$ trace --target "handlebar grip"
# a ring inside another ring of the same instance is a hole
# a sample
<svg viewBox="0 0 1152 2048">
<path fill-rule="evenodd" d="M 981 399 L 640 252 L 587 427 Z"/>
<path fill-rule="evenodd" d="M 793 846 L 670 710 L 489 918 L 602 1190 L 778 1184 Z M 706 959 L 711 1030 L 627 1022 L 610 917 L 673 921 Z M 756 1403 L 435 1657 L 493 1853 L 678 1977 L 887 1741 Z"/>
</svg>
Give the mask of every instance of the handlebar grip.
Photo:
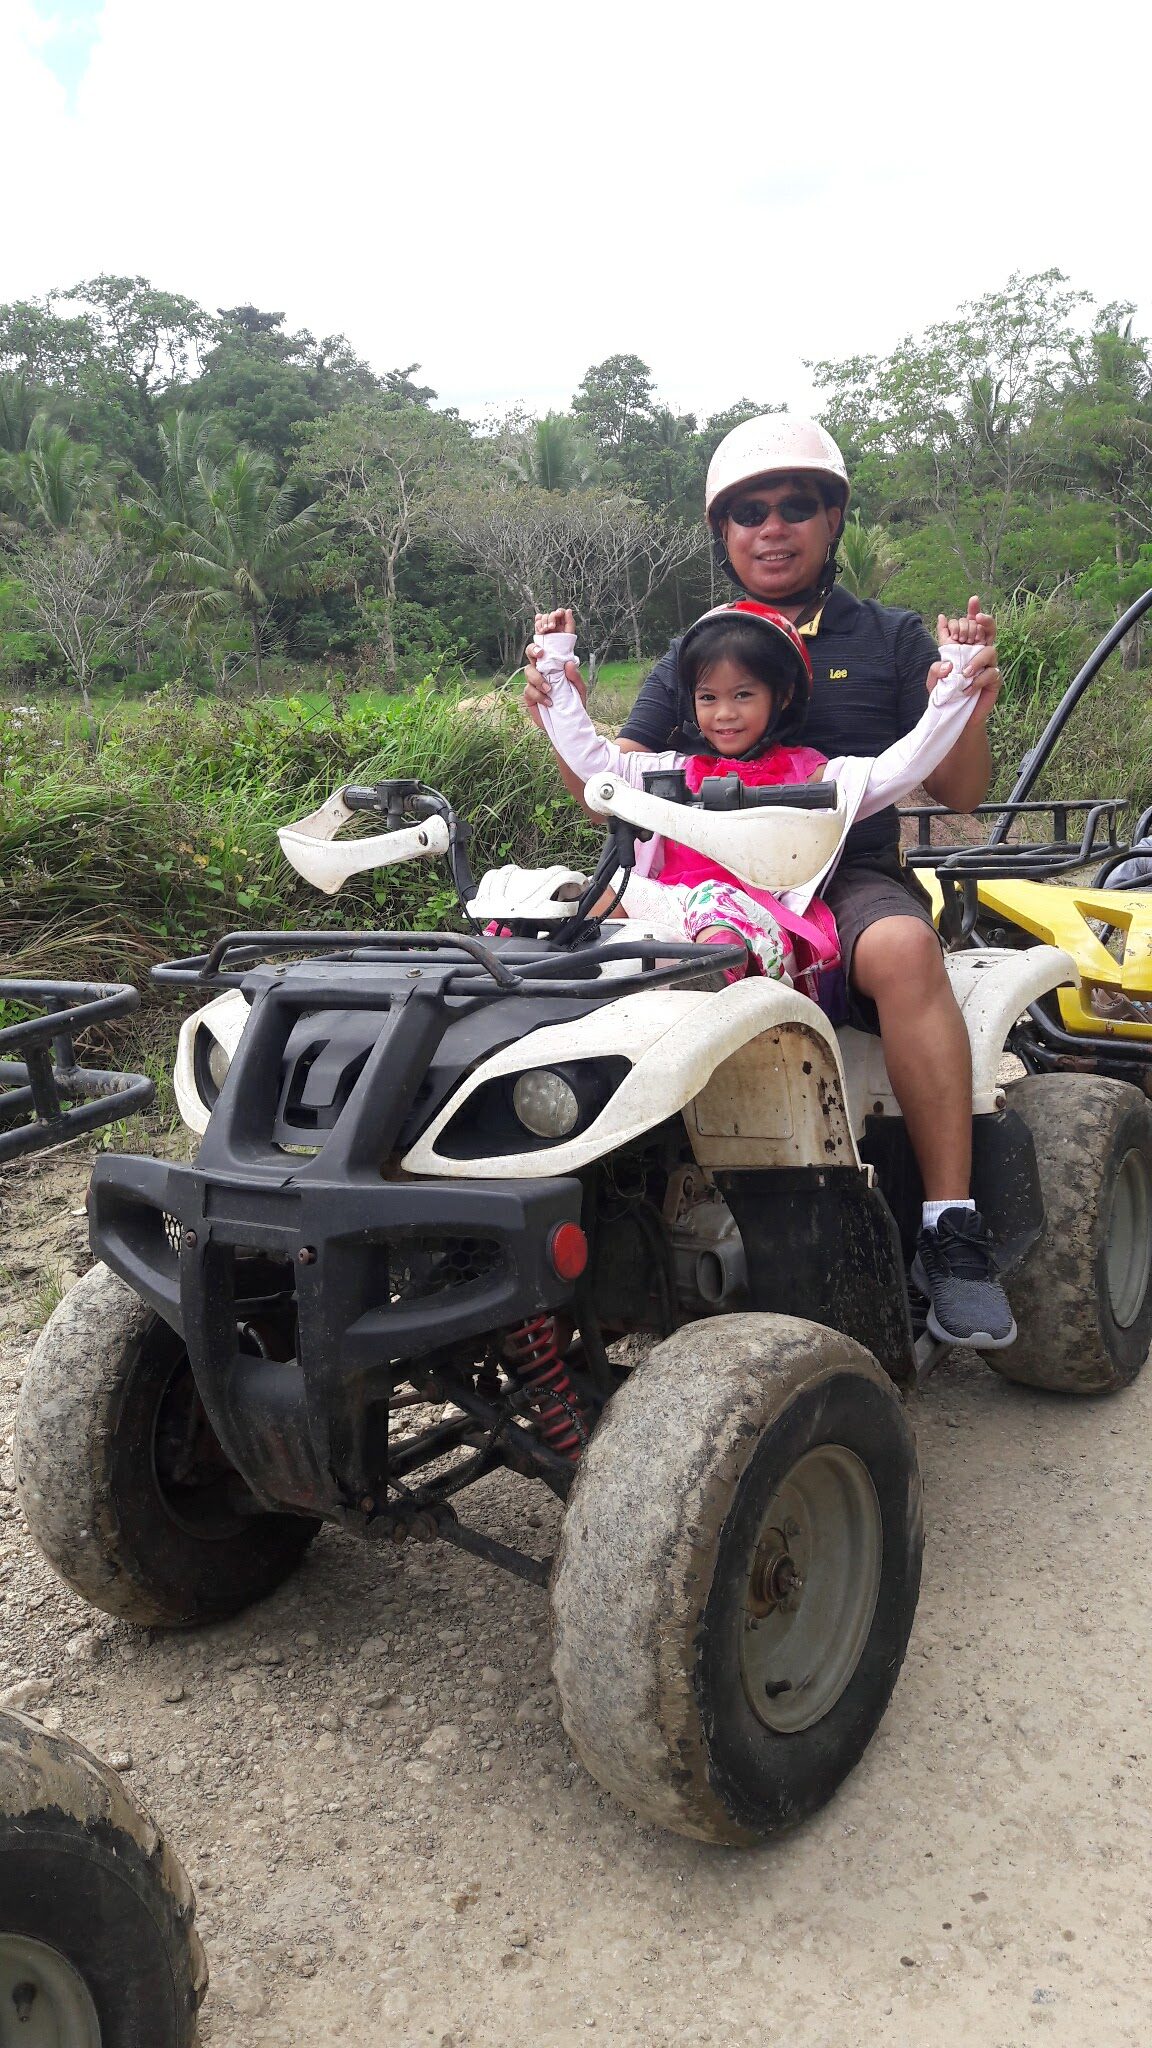
<svg viewBox="0 0 1152 2048">
<path fill-rule="evenodd" d="M 349 810 L 355 812 L 382 809 L 381 799 L 375 787 L 365 786 L 346 786 L 343 790 L 343 799 Z"/>
<path fill-rule="evenodd" d="M 735 775 L 705 777 L 699 792 L 701 807 L 708 810 L 729 812 L 753 808 L 779 808 L 812 811 L 835 810 L 837 802 L 837 788 L 834 782 L 756 786 L 743 784 Z"/>
</svg>

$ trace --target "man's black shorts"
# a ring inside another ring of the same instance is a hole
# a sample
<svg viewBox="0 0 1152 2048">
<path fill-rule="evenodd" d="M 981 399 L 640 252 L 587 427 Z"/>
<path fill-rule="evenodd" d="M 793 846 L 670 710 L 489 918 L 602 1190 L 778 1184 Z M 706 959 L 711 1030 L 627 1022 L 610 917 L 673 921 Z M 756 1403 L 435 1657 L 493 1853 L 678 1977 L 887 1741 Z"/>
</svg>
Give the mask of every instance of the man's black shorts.
<svg viewBox="0 0 1152 2048">
<path fill-rule="evenodd" d="M 821 894 L 835 917 L 845 974 L 848 979 L 848 1022 L 875 1035 L 879 1029 L 875 1003 L 855 991 L 850 978 L 855 943 L 865 929 L 885 918 L 910 917 L 934 929 L 931 900 L 914 872 L 902 862 L 898 848 L 890 851 L 879 850 L 868 860 L 841 864 Z"/>
</svg>

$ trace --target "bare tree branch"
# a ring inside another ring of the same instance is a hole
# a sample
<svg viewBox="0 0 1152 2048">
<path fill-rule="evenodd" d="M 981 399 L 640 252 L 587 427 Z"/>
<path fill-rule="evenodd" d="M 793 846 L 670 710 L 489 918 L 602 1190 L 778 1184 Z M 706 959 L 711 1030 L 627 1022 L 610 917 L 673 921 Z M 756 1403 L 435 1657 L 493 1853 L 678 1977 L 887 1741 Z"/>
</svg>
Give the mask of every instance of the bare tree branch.
<svg viewBox="0 0 1152 2048">
<path fill-rule="evenodd" d="M 591 675 L 628 624 L 635 642 L 639 611 L 672 572 L 700 552 L 705 542 L 697 526 L 663 519 L 623 496 L 593 492 L 554 493 L 522 489 L 510 491 L 478 491 L 445 499 L 437 508 L 436 521 L 467 557 L 489 573 L 513 601 L 526 632 L 535 612 L 570 605 L 589 644 Z"/>
<path fill-rule="evenodd" d="M 85 712 L 91 714 L 90 680 L 97 657 L 117 654 L 165 604 L 164 593 L 150 584 L 150 563 L 130 553 L 117 538 L 89 538 L 74 530 L 27 542 L 18 550 L 19 577 L 38 627 L 57 648 L 81 692 Z"/>
</svg>

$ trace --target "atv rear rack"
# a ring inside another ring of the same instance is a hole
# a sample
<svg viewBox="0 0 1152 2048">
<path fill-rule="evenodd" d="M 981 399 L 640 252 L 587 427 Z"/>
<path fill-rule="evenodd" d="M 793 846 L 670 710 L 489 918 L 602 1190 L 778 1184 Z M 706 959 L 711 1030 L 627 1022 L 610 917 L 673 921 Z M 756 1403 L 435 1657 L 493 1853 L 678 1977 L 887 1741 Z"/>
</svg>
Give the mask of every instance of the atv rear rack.
<svg viewBox="0 0 1152 2048">
<path fill-rule="evenodd" d="M 0 1028 L 0 1163 L 50 1147 L 91 1131 L 146 1107 L 154 1097 L 154 1082 L 141 1075 L 78 1066 L 73 1039 L 86 1026 L 134 1012 L 139 1006 L 139 992 L 127 985 L 44 980 L 0 979 L 0 1001 L 41 1013 Z"/>
</svg>

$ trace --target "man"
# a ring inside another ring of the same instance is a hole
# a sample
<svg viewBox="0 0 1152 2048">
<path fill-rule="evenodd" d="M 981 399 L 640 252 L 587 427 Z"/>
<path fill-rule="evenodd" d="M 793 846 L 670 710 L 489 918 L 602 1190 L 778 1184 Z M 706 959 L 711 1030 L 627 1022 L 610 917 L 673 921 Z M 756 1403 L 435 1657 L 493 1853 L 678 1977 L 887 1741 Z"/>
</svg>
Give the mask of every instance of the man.
<svg viewBox="0 0 1152 2048">
<path fill-rule="evenodd" d="M 969 1037 L 948 980 L 926 893 L 901 858 L 897 813 L 890 809 L 854 827 L 825 895 L 838 926 L 853 1022 L 880 1033 L 891 1080 L 921 1172 L 925 1200 L 912 1277 L 929 1299 L 929 1328 L 941 1339 L 989 1350 L 1012 1342 L 1015 1327 L 985 1228 L 970 1198 L 972 1093 Z M 835 585 L 835 554 L 851 489 L 842 455 L 833 439 L 814 423 L 772 414 L 743 423 L 724 438 L 709 465 L 705 509 L 721 568 L 750 596 L 781 610 L 804 635 L 813 666 L 812 700 L 803 740 L 828 755 L 877 755 L 916 724 L 937 674 L 936 647 L 917 615 L 853 597 Z M 974 597 L 968 607 L 982 638 L 973 662 L 982 693 L 962 737 L 926 786 L 933 801 L 967 812 L 984 798 L 993 771 L 985 726 L 1000 689 L 993 625 Z M 648 678 L 618 739 L 621 747 L 657 750 L 675 745 L 676 641 Z M 529 650 L 525 704 L 532 716 L 549 693 Z M 561 769 L 574 796 L 583 795 L 573 776 Z"/>
</svg>

